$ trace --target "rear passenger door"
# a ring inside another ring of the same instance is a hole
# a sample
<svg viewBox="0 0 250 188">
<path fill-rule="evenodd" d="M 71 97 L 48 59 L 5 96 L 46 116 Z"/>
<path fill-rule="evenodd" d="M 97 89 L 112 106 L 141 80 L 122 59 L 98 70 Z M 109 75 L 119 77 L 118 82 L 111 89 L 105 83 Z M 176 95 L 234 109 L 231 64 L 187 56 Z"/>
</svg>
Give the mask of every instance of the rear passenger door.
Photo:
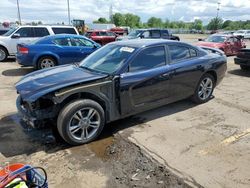
<svg viewBox="0 0 250 188">
<path fill-rule="evenodd" d="M 122 115 L 126 115 L 141 111 L 158 105 L 166 102 L 169 95 L 168 81 L 168 68 L 166 65 L 167 60 L 165 50 L 165 46 L 157 46 L 144 49 L 131 61 L 129 65 L 128 72 L 121 74 L 120 79 L 120 95 L 121 107 Z"/>
<path fill-rule="evenodd" d="M 168 45 L 168 49 L 170 58 L 169 68 L 170 73 L 170 77 L 169 88 L 171 92 L 171 101 L 175 101 L 191 96 L 194 92 L 196 88 L 196 86 L 204 70 L 204 64 L 198 55 L 198 51 L 190 46 L 173 44 L 174 45 Z"/>
</svg>

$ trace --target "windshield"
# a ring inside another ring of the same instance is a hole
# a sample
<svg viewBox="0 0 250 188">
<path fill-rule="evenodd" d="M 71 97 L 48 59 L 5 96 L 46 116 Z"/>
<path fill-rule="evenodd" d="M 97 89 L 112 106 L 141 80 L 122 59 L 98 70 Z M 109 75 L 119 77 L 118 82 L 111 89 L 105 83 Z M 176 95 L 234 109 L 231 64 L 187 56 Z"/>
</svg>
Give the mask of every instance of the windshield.
<svg viewBox="0 0 250 188">
<path fill-rule="evenodd" d="M 238 31 L 235 33 L 244 33 L 244 31 Z"/>
<path fill-rule="evenodd" d="M 2 35 L 3 36 L 9 36 L 16 31 L 17 28 L 13 28 L 9 30 L 9 31 Z"/>
<path fill-rule="evenodd" d="M 212 35 L 208 37 L 205 41 L 209 42 L 222 43 L 226 40 L 226 37 L 224 36 L 212 36 Z"/>
<path fill-rule="evenodd" d="M 128 34 L 128 36 L 133 37 L 137 37 L 142 31 L 143 30 L 134 30 Z"/>
<path fill-rule="evenodd" d="M 81 67 L 92 70 L 109 74 L 111 74 L 118 70 L 129 57 L 134 53 L 135 49 L 135 48 L 124 46 L 117 45 L 113 44 L 109 44 L 101 48 L 90 55 L 80 63 L 80 67 Z"/>
</svg>

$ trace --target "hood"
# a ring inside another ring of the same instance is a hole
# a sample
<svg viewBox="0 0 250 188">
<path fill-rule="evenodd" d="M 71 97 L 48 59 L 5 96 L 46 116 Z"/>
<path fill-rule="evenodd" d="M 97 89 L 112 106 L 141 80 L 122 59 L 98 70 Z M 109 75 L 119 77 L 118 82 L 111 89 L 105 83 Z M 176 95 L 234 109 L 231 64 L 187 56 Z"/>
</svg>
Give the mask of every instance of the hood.
<svg viewBox="0 0 250 188">
<path fill-rule="evenodd" d="M 218 48 L 223 46 L 223 43 L 208 42 L 203 41 L 198 43 L 197 42 L 197 46 L 202 46 L 214 48 Z"/>
<path fill-rule="evenodd" d="M 22 99 L 27 101 L 31 101 L 31 102 L 36 100 L 40 97 L 50 92 L 69 86 L 76 84 L 92 81 L 103 78 L 107 77 L 108 75 L 90 71 L 76 66 L 77 65 L 66 65 L 64 66 L 58 66 L 53 68 L 36 71 L 25 76 L 18 82 L 17 82 L 15 86 L 17 90 L 17 92 L 21 95 Z"/>
</svg>

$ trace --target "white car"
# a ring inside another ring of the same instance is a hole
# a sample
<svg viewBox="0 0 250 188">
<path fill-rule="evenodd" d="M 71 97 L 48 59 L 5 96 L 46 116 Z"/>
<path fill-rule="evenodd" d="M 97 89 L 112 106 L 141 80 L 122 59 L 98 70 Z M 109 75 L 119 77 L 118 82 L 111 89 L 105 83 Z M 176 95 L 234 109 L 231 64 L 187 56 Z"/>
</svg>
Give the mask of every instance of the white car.
<svg viewBox="0 0 250 188">
<path fill-rule="evenodd" d="M 30 43 L 40 38 L 48 35 L 63 34 L 79 34 L 75 27 L 69 26 L 57 26 L 59 25 L 53 26 L 46 26 L 42 25 L 40 26 L 21 26 L 14 28 L 10 30 L 6 33 L 1 36 L 0 37 L 0 62 L 5 60 L 9 56 L 15 56 L 15 55 L 17 51 L 17 44 L 24 43 Z"/>
<path fill-rule="evenodd" d="M 239 30 L 235 32 L 234 33 L 235 36 L 241 36 L 245 38 L 243 39 L 250 39 L 250 30 Z"/>
</svg>

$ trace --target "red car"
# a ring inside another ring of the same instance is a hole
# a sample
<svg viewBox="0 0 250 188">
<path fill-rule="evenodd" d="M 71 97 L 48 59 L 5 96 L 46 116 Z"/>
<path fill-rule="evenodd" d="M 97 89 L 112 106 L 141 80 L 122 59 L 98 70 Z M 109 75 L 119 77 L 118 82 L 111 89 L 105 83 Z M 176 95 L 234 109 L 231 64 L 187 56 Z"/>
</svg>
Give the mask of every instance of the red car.
<svg viewBox="0 0 250 188">
<path fill-rule="evenodd" d="M 85 36 L 102 45 L 104 45 L 111 42 L 115 41 L 117 37 L 117 35 L 113 32 L 105 30 L 95 30 L 91 31 L 88 31 L 85 35 Z"/>
<path fill-rule="evenodd" d="M 217 48 L 223 51 L 227 55 L 236 55 L 241 49 L 246 47 L 245 43 L 243 42 L 241 38 L 235 36 L 229 35 L 217 34 L 213 34 L 215 35 L 211 35 L 206 39 L 205 40 L 199 39 L 200 42 L 196 45 L 198 46 L 202 46 L 214 48 Z"/>
</svg>

